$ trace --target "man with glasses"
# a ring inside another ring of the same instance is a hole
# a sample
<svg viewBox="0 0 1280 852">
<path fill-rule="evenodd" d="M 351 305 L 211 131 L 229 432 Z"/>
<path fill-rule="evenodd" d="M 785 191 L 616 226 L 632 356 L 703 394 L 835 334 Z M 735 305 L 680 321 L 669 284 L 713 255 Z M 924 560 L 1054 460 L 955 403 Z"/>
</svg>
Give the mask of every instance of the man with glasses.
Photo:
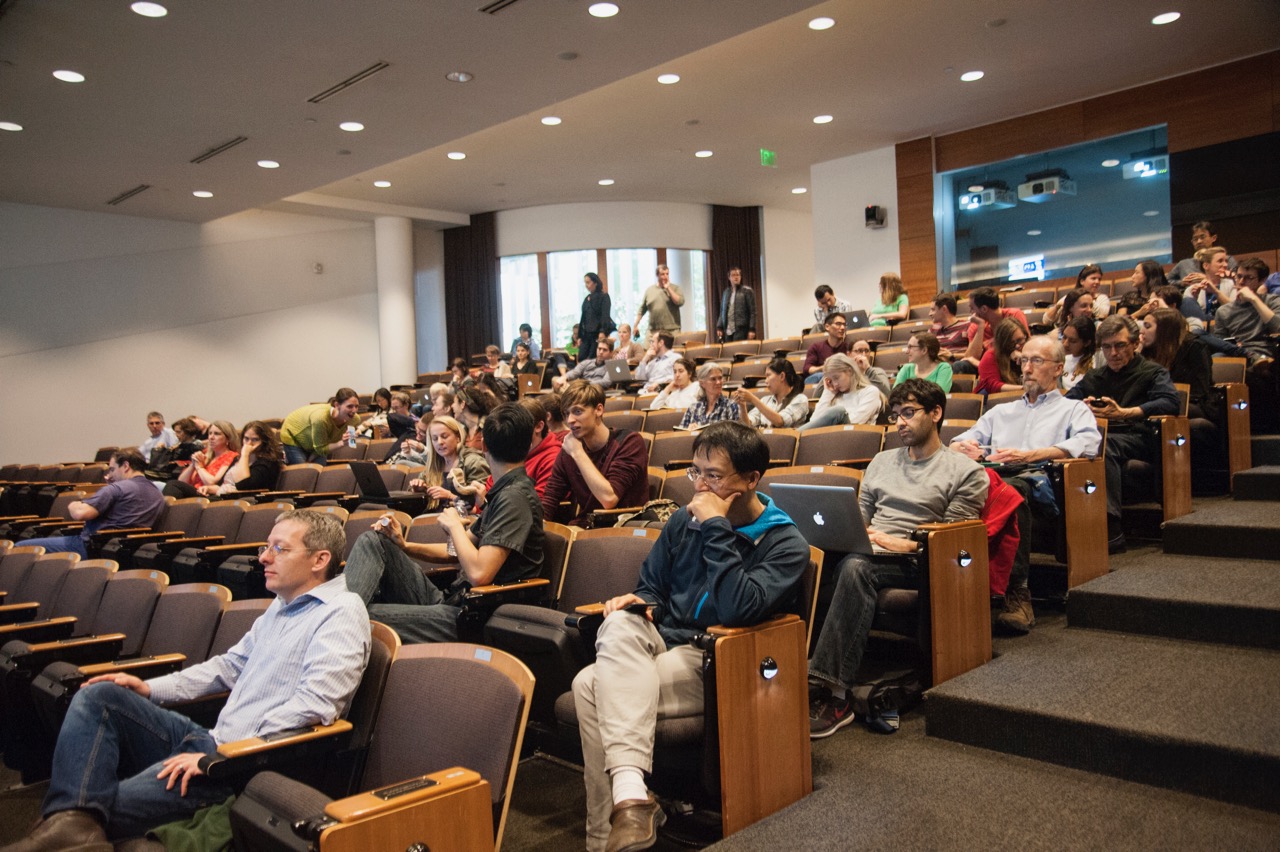
<svg viewBox="0 0 1280 852">
<path fill-rule="evenodd" d="M 854 721 L 849 692 L 854 686 L 875 613 L 878 590 L 891 587 L 916 588 L 920 569 L 915 556 L 919 545 L 910 537 L 921 524 L 978 518 L 987 496 L 988 478 L 981 465 L 957 453 L 945 452 L 937 430 L 944 416 L 946 396 L 937 384 L 923 379 L 909 379 L 893 388 L 889 399 L 890 423 L 897 428 L 903 447 L 877 454 L 865 470 L 858 500 L 872 545 L 892 553 L 883 555 L 848 554 L 836 567 L 836 586 L 828 612 L 809 663 L 811 738 L 827 737 Z"/>
<path fill-rule="evenodd" d="M 140 445 L 139 451 L 143 459 L 149 463 L 154 450 L 161 447 L 168 448 L 177 446 L 179 442 L 173 430 L 167 426 L 163 415 L 157 411 L 152 411 L 147 416 L 146 424 L 150 434 L 149 438 Z"/>
<path fill-rule="evenodd" d="M 823 365 L 830 356 L 837 353 L 849 354 L 850 344 L 846 337 L 847 322 L 842 313 L 832 311 L 824 320 L 825 338 L 815 341 L 808 349 L 802 370 L 806 385 L 822 382 Z"/>
<path fill-rule="evenodd" d="M 1061 343 L 1049 336 L 1034 336 L 1024 345 L 1020 359 L 1024 395 L 1020 400 L 995 406 L 985 412 L 975 425 L 952 440 L 951 448 L 977 461 L 987 461 L 1006 466 L 1000 471 L 1002 478 L 1019 492 L 1024 500 L 1016 512 L 1020 537 L 1002 608 L 996 623 L 1015 634 L 1028 634 L 1035 621 L 1028 584 L 1033 513 L 1048 523 L 1059 514 L 1040 464 L 1053 460 L 1097 455 L 1102 438 L 1095 418 L 1087 404 L 1065 398 L 1059 391 L 1059 381 L 1064 369 L 1065 351 Z"/>
<path fill-rule="evenodd" d="M 158 825 L 187 818 L 203 807 L 223 802 L 238 789 L 206 778 L 198 763 L 222 744 L 318 724 L 330 724 L 345 714 L 362 676 L 370 651 L 370 624 L 363 606 L 337 571 L 346 542 L 342 526 L 333 516 L 306 509 L 281 513 L 261 555 L 268 589 L 277 597 L 237 644 L 225 653 L 177 673 L 145 681 L 124 672 L 91 678 L 72 700 L 55 749 L 50 783 L 42 808 L 43 819 L 28 837 L 4 848 L 2 852 L 46 852 L 65 849 L 110 850 L 113 842 L 139 836 Z M 184 715 L 159 707 L 229 690 L 230 695 L 213 728 L 207 730 Z"/>
<path fill-rule="evenodd" d="M 1123 466 L 1130 459 L 1158 463 L 1159 446 L 1141 429 L 1141 421 L 1153 416 L 1178 414 L 1180 401 L 1167 370 L 1154 361 L 1143 358 L 1139 351 L 1139 326 L 1130 316 L 1111 316 L 1098 326 L 1097 339 L 1106 364 L 1090 371 L 1066 395 L 1068 399 L 1082 400 L 1089 405 L 1095 415 L 1108 421 L 1105 454 L 1108 541 L 1111 553 L 1126 547 L 1121 524 L 1121 487 Z"/>
<path fill-rule="evenodd" d="M 756 490 L 769 462 L 769 449 L 755 430 L 739 422 L 723 421 L 709 425 L 695 437 L 690 473 L 696 495 L 670 518 L 644 563 L 636 591 L 606 601 L 604 621 L 597 636 L 597 662 L 577 674 L 573 688 L 583 749 L 587 807 L 587 849 L 637 850 L 651 847 L 666 816 L 645 787 L 643 773 L 650 771 L 657 718 L 701 712 L 703 702 L 702 651 L 689 643 L 695 634 L 715 624 L 738 627 L 755 625 L 780 612 L 794 611 L 810 550 L 789 517 Z"/>
</svg>

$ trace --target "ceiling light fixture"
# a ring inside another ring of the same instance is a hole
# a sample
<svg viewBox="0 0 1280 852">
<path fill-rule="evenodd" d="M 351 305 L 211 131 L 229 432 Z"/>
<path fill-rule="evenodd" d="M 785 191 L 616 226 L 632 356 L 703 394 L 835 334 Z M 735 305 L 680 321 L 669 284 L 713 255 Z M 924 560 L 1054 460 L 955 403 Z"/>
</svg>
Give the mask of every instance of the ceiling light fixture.
<svg viewBox="0 0 1280 852">
<path fill-rule="evenodd" d="M 347 121 L 339 124 L 340 130 L 351 132 L 358 132 L 363 130 L 364 126 L 362 123 L 353 121 Z"/>
<path fill-rule="evenodd" d="M 967 192 L 981 192 L 984 188 L 984 184 L 974 184 L 967 187 Z"/>
<path fill-rule="evenodd" d="M 603 186 L 611 186 L 615 184 L 615 180 L 607 178 L 598 181 L 598 185 Z"/>
<path fill-rule="evenodd" d="M 1120 165 L 1120 159 L 1110 158 L 1101 162 L 1101 166 L 1105 168 L 1113 168 Z"/>
<path fill-rule="evenodd" d="M 826 30 L 832 28 L 836 23 L 834 19 L 829 17 L 818 17 L 808 21 L 808 27 L 813 30 L 818 31 Z"/>
<path fill-rule="evenodd" d="M 960 79 L 965 82 L 971 82 L 979 80 L 984 77 L 984 72 L 974 70 L 976 71 L 971 71 L 961 74 Z"/>
<path fill-rule="evenodd" d="M 55 78 L 64 82 L 73 83 L 79 83 L 85 81 L 85 76 L 77 71 L 63 69 L 61 70 L 56 70 L 52 73 Z"/>
<path fill-rule="evenodd" d="M 1146 217 L 1154 217 L 1159 215 L 1159 210 L 1150 210 L 1149 211 L 1145 211 L 1142 215 Z"/>
<path fill-rule="evenodd" d="M 618 14 L 619 8 L 616 4 L 609 2 L 597 2 L 588 7 L 588 11 L 591 16 L 599 18 L 607 18 L 612 17 Z"/>
<path fill-rule="evenodd" d="M 544 116 L 541 120 L 541 124 L 548 126 L 556 126 L 562 124 L 562 119 L 556 116 Z"/>
<path fill-rule="evenodd" d="M 679 75 L 672 73 L 667 73 L 659 76 L 657 79 L 660 84 L 669 85 L 677 83 L 681 79 Z"/>
<path fill-rule="evenodd" d="M 377 180 L 373 182 L 373 186 L 380 188 L 388 188 L 392 185 L 390 181 L 384 180 Z"/>
<path fill-rule="evenodd" d="M 1038 236 L 1042 234 L 1042 231 L 1038 229 L 1028 230 L 1027 233 L 1028 236 Z"/>
<path fill-rule="evenodd" d="M 157 3 L 151 2 L 133 2 L 130 7 L 134 12 L 144 17 L 157 18 L 166 16 L 169 12 L 165 7 Z"/>
<path fill-rule="evenodd" d="M 452 160 L 463 160 L 466 158 L 466 154 L 463 152 L 459 152 L 455 151 L 453 152 L 448 152 L 447 157 Z"/>
<path fill-rule="evenodd" d="M 446 74 L 445 76 L 448 81 L 458 83 L 465 83 L 474 79 L 474 75 L 472 73 L 464 71 L 453 71 Z"/>
<path fill-rule="evenodd" d="M 1177 21 L 1180 17 L 1180 13 L 1176 12 L 1166 12 L 1158 15 L 1152 18 L 1151 23 L 1158 26 L 1168 24 Z"/>
<path fill-rule="evenodd" d="M 833 116 L 824 114 L 822 115 L 818 115 L 813 118 L 813 123 L 818 124 L 827 124 L 833 122 Z"/>
<path fill-rule="evenodd" d="M 195 197 L 204 199 L 213 197 L 213 193 L 211 191 L 203 190 L 192 191 L 192 195 Z"/>
<path fill-rule="evenodd" d="M 15 132 L 23 130 L 23 126 L 14 122 L 0 121 L 0 130 Z"/>
<path fill-rule="evenodd" d="M 796 187 L 791 190 L 792 194 L 803 194 L 807 193 L 807 187 Z"/>
<path fill-rule="evenodd" d="M 713 151 L 709 150 L 702 150 L 695 152 L 695 157 L 702 158 L 708 158 L 713 156 Z"/>
<path fill-rule="evenodd" d="M 257 161 L 258 166 L 265 169 L 275 169 L 280 167 L 280 162 L 265 159 Z"/>
</svg>

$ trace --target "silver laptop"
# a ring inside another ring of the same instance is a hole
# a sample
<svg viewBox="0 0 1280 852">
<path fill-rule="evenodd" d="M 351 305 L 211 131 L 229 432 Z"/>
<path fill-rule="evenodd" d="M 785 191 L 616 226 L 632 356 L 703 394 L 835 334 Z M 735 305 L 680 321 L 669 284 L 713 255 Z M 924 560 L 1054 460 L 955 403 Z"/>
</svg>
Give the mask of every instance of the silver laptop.
<svg viewBox="0 0 1280 852">
<path fill-rule="evenodd" d="M 628 362 L 623 359 L 612 359 L 606 361 L 606 365 L 607 373 L 613 385 L 625 385 L 633 380 L 632 374 Z"/>
<path fill-rule="evenodd" d="M 867 310 L 856 310 L 842 313 L 846 320 L 846 332 L 858 329 L 864 329 L 870 327 L 870 319 Z"/>
<path fill-rule="evenodd" d="M 857 487 L 782 483 L 771 483 L 770 495 L 776 505 L 792 519 L 807 543 L 826 552 L 855 553 L 865 555 L 892 555 L 891 551 L 876 547 L 870 542 L 858 502 L 858 491 Z"/>
</svg>

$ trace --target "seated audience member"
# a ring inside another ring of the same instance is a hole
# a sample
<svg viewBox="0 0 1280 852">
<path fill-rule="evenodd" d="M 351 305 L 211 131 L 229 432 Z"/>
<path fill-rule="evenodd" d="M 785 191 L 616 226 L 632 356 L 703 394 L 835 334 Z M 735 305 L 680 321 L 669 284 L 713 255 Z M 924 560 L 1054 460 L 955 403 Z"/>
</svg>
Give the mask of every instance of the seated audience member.
<svg viewBox="0 0 1280 852">
<path fill-rule="evenodd" d="M 1097 338 L 1106 363 L 1090 372 L 1066 394 L 1069 399 L 1082 400 L 1090 405 L 1096 416 L 1108 419 L 1105 448 L 1107 513 L 1109 547 L 1114 551 L 1122 549 L 1125 543 L 1121 525 L 1122 488 L 1122 469 L 1128 460 L 1137 459 L 1159 464 L 1158 449 L 1140 429 L 1140 422 L 1150 416 L 1178 414 L 1180 403 L 1167 370 L 1139 354 L 1139 329 L 1132 317 L 1108 317 L 1098 328 Z"/>
<path fill-rule="evenodd" d="M 354 428 L 359 422 L 359 396 L 352 388 L 341 388 L 327 403 L 313 404 L 296 409 L 285 418 L 279 431 L 287 464 L 298 464 L 313 461 L 325 462 L 329 454 L 346 442 L 349 430 L 354 435 Z"/>
<path fill-rule="evenodd" d="M 702 651 L 690 643 L 695 633 L 717 624 L 733 627 L 749 627 L 796 606 L 799 586 L 808 562 L 808 548 L 789 517 L 756 490 L 769 461 L 768 447 L 755 431 L 739 423 L 721 421 L 700 432 L 693 445 L 694 465 L 689 469 L 696 495 L 668 521 L 645 561 L 635 592 L 608 599 L 596 643 L 597 661 L 576 676 L 573 689 L 583 750 L 587 808 L 587 850 L 637 850 L 652 847 L 665 816 L 645 785 L 643 774 L 651 770 L 655 727 L 660 716 L 697 712 L 703 703 Z M 649 607 L 642 615 L 628 610 L 637 604 Z"/>
<path fill-rule="evenodd" d="M 515 352 L 511 366 L 511 372 L 515 375 L 537 375 L 540 368 L 532 356 L 530 347 L 525 343 L 518 341 L 515 346 Z"/>
<path fill-rule="evenodd" d="M 203 441 L 207 439 L 208 435 L 208 429 L 210 425 L 210 421 L 204 419 L 195 414 L 191 414 L 184 418 L 194 424 L 195 430 L 195 436 L 198 440 Z"/>
<path fill-rule="evenodd" d="M 176 435 L 178 443 L 169 453 L 168 460 L 163 463 L 150 466 L 158 473 L 167 475 L 172 473 L 172 478 L 176 478 L 178 474 L 173 472 L 175 465 L 178 472 L 190 464 L 191 457 L 203 448 L 203 444 L 199 436 L 199 430 L 195 423 L 189 418 L 183 418 L 174 422 L 171 427 Z"/>
<path fill-rule="evenodd" d="M 362 418 L 357 434 L 360 437 L 375 438 L 380 437 L 380 430 L 387 426 L 387 417 L 391 409 L 391 392 L 386 388 L 378 388 L 373 394 L 370 408 Z"/>
<path fill-rule="evenodd" d="M 678 428 L 685 429 L 701 428 L 710 423 L 722 420 L 738 420 L 740 416 L 739 407 L 731 398 L 723 393 L 724 376 L 722 367 L 714 362 L 708 362 L 698 368 L 697 377 L 700 388 L 695 401 L 686 411 Z"/>
<path fill-rule="evenodd" d="M 814 341 L 808 348 L 801 372 L 807 383 L 815 384 L 821 381 L 823 366 L 833 354 L 848 354 L 851 342 L 846 337 L 847 320 L 841 313 L 833 312 L 824 319 L 824 329 L 827 337 Z"/>
<path fill-rule="evenodd" d="M 963 357 L 968 346 L 969 338 L 968 333 L 969 321 L 957 318 L 957 300 L 954 294 L 941 292 L 935 296 L 930 313 L 931 323 L 929 330 L 939 341 L 940 348 L 949 361 Z"/>
<path fill-rule="evenodd" d="M 387 430 L 389 434 L 395 441 L 390 450 L 389 455 L 398 452 L 403 440 L 414 435 L 417 418 L 411 414 L 412 400 L 408 394 L 402 391 L 397 391 L 391 394 L 390 410 L 387 416 Z"/>
<path fill-rule="evenodd" d="M 1196 222 L 1192 227 L 1191 240 L 1193 248 L 1193 256 L 1179 261 L 1168 274 L 1167 279 L 1169 284 L 1181 287 L 1186 287 L 1185 277 L 1193 273 L 1200 272 L 1201 268 L 1194 254 L 1204 249 L 1214 247 L 1217 240 L 1217 235 L 1211 222 L 1204 220 Z M 1234 270 L 1237 266 L 1236 261 L 1228 255 L 1227 260 L 1229 270 Z"/>
<path fill-rule="evenodd" d="M 509 364 L 501 359 L 501 350 L 496 344 L 490 344 L 485 346 L 485 363 L 481 367 L 482 371 L 491 374 L 496 378 L 512 378 L 512 372 Z"/>
<path fill-rule="evenodd" d="M 869 382 L 881 391 L 883 395 L 887 398 L 892 388 L 892 382 L 884 369 L 871 365 L 872 349 L 869 342 L 865 340 L 857 340 L 851 344 L 849 354 L 856 364 L 863 372 Z"/>
<path fill-rule="evenodd" d="M 203 485 L 198 490 L 201 494 L 209 496 L 233 493 L 239 491 L 275 489 L 279 476 L 283 451 L 274 429 L 260 421 L 251 421 L 244 426 L 240 434 L 239 456 L 217 485 Z"/>
<path fill-rule="evenodd" d="M 210 424 L 208 431 L 208 439 L 205 449 L 196 452 L 191 459 L 191 464 L 184 468 L 178 479 L 165 485 L 163 494 L 180 498 L 189 498 L 202 494 L 201 488 L 211 487 L 214 494 L 238 457 L 240 446 L 238 434 L 231 423 L 219 419 Z"/>
<path fill-rule="evenodd" d="M 466 428 L 453 417 L 443 415 L 432 419 L 428 427 L 429 450 L 426 454 L 426 468 L 418 479 L 409 482 L 410 490 L 426 493 L 430 499 L 425 510 L 433 513 L 451 505 L 465 514 L 475 504 L 476 484 L 483 484 L 491 472 L 482 454 L 464 445 Z"/>
<path fill-rule="evenodd" d="M 755 329 L 757 322 L 756 300 L 754 290 L 742 283 L 742 272 L 740 267 L 732 266 L 728 272 L 729 288 L 723 291 L 716 328 L 717 340 L 721 342 L 731 342 L 756 339 Z"/>
<path fill-rule="evenodd" d="M 455 357 L 450 364 L 450 372 L 452 376 L 450 384 L 450 388 L 455 392 L 468 384 L 468 381 L 471 377 L 470 370 L 467 360 L 461 357 Z"/>
<path fill-rule="evenodd" d="M 1025 314 L 1017 308 L 999 308 L 1000 301 L 998 293 L 992 287 L 981 287 L 970 292 L 969 299 L 972 309 L 967 332 L 969 343 L 963 358 L 971 367 L 953 361 L 953 372 L 976 372 L 983 353 L 992 346 L 995 329 L 1003 319 L 1010 319 L 1017 322 L 1029 337 L 1030 331 Z"/>
<path fill-rule="evenodd" d="M 901 558 L 848 554 L 837 564 L 835 593 L 809 663 L 811 703 L 811 738 L 827 737 L 854 720 L 849 691 L 854 687 L 874 615 L 878 590 L 889 587 L 917 588 L 920 568 L 914 555 L 919 545 L 910 537 L 921 524 L 978 518 L 987 496 L 988 476 L 978 463 L 943 448 L 937 431 L 944 416 L 946 397 L 936 384 L 915 378 L 894 388 L 889 400 L 890 422 L 896 426 L 904 446 L 877 454 L 867 468 L 857 497 L 872 545 L 902 554 Z"/>
<path fill-rule="evenodd" d="M 790 362 L 784 358 L 778 357 L 766 366 L 765 385 L 768 393 L 760 397 L 752 390 L 743 388 L 736 391 L 735 396 L 743 422 L 757 428 L 794 428 L 803 424 L 809 417 L 808 397 L 804 393 L 803 383 Z"/>
<path fill-rule="evenodd" d="M 430 417 L 423 417 L 416 422 L 414 436 L 403 439 L 399 451 L 387 458 L 386 464 L 400 464 L 400 463 L 425 466 L 429 449 L 430 439 L 428 429 L 431 421 Z"/>
<path fill-rule="evenodd" d="M 853 359 L 847 355 L 836 354 L 829 357 L 824 366 L 823 379 L 824 389 L 808 422 L 798 429 L 802 431 L 840 424 L 874 424 L 885 406 L 885 398 L 879 389 L 869 383 L 866 377 Z"/>
<path fill-rule="evenodd" d="M 901 278 L 896 272 L 886 272 L 880 278 L 878 286 L 879 292 L 879 301 L 871 310 L 871 326 L 883 326 L 892 322 L 903 321 L 909 318 L 910 314 L 909 300 Z"/>
<path fill-rule="evenodd" d="M 1093 311 L 1094 297 L 1088 290 L 1082 287 L 1078 287 L 1064 295 L 1054 326 L 1060 341 L 1063 328 L 1072 320 L 1082 316 L 1091 319 L 1095 319 Z"/>
<path fill-rule="evenodd" d="M 1146 260 L 1137 264 L 1131 278 L 1133 289 L 1123 295 L 1116 306 L 1116 313 L 1120 315 L 1129 315 L 1139 320 L 1149 309 L 1148 305 L 1156 290 L 1169 284 L 1161 265 L 1153 260 Z"/>
<path fill-rule="evenodd" d="M 674 364 L 682 355 L 673 350 L 674 336 L 667 332 L 657 332 L 652 336 L 650 345 L 640 362 L 635 373 L 635 378 L 645 383 L 643 389 L 645 393 L 658 391 L 662 386 L 671 381 L 674 375 Z"/>
<path fill-rule="evenodd" d="M 366 603 L 370 618 L 388 624 L 407 643 L 457 641 L 456 623 L 464 596 L 471 587 L 515 582 L 538 577 L 542 569 L 544 540 L 542 510 L 533 484 L 523 465 L 534 434 L 533 416 L 520 404 L 505 402 L 487 416 L 484 427 L 487 467 L 494 472 L 494 484 L 487 494 L 482 513 L 468 531 L 459 512 L 449 506 L 438 519 L 448 536 L 456 557 L 448 544 L 425 544 L 406 542 L 401 526 L 389 512 L 358 538 L 344 568 L 348 586 Z M 433 563 L 457 563 L 461 569 L 452 586 L 444 593 L 426 578 L 415 559 Z"/>
<path fill-rule="evenodd" d="M 645 355 L 645 348 L 633 339 L 631 325 L 624 323 L 617 328 L 618 341 L 616 349 L 617 357 L 624 360 L 633 365 L 638 364 Z"/>
<path fill-rule="evenodd" d="M 464 438 L 467 447 L 478 452 L 483 451 L 481 430 L 485 416 L 500 404 L 500 399 L 487 383 L 480 381 L 456 392 L 452 406 L 452 411 L 456 420 L 467 429 Z M 482 379 L 490 378 L 483 375 Z"/>
<path fill-rule="evenodd" d="M 827 318 L 831 313 L 847 313 L 852 311 L 853 307 L 850 303 L 835 296 L 831 287 L 824 284 L 819 286 L 815 289 L 814 296 L 818 306 L 814 310 L 815 325 L 811 328 L 812 333 L 820 333 L 825 329 Z"/>
<path fill-rule="evenodd" d="M 579 364 L 563 376 L 553 377 L 552 384 L 555 389 L 562 389 L 570 382 L 581 379 L 597 385 L 602 388 L 608 388 L 612 386 L 612 379 L 608 373 L 607 362 L 613 359 L 612 344 L 608 338 L 601 338 L 596 341 L 595 346 L 596 358 L 589 360 L 580 360 Z"/>
<path fill-rule="evenodd" d="M 1199 271 L 1191 273 L 1183 277 L 1184 297 L 1182 312 L 1205 321 L 1215 316 L 1218 307 L 1233 300 L 1235 288 L 1227 262 L 1228 255 L 1225 248 L 1216 246 L 1197 251 L 1195 258 L 1200 267 Z"/>
<path fill-rule="evenodd" d="M 541 401 L 548 414 L 549 432 L 560 436 L 561 440 L 569 432 L 564 422 L 564 416 L 562 408 L 562 395 L 558 392 L 554 391 L 539 395 Z"/>
<path fill-rule="evenodd" d="M 696 402 L 700 389 L 693 379 L 697 368 L 693 361 L 687 358 L 679 357 L 673 363 L 673 378 L 654 399 L 650 405 L 648 410 L 675 409 L 687 409 Z"/>
<path fill-rule="evenodd" d="M 533 421 L 534 427 L 530 450 L 525 461 L 525 469 L 533 483 L 540 499 L 549 481 L 562 446 L 563 432 L 551 432 L 551 416 L 547 406 L 548 402 L 559 402 L 548 398 L 548 395 L 525 396 L 517 403 L 529 413 Z M 493 488 L 491 482 L 486 485 L 486 490 Z"/>
<path fill-rule="evenodd" d="M 147 427 L 150 433 L 149 438 L 140 445 L 139 452 L 142 457 L 149 462 L 153 451 L 157 448 L 172 448 L 177 446 L 179 442 L 177 437 L 173 430 L 167 426 L 163 415 L 156 411 L 147 414 Z"/>
<path fill-rule="evenodd" d="M 1095 319 L 1105 318 L 1110 312 L 1111 307 L 1109 297 L 1100 291 L 1103 274 L 1101 267 L 1095 264 L 1091 264 L 1082 268 L 1078 274 L 1075 290 L 1084 290 L 1090 295 L 1092 312 Z M 1044 324 L 1061 325 L 1060 317 L 1068 310 L 1064 303 L 1069 293 L 1044 312 L 1043 319 Z"/>
<path fill-rule="evenodd" d="M 542 497 L 542 510 L 544 519 L 576 526 L 585 526 L 591 513 L 599 508 L 642 506 L 648 499 L 647 448 L 639 433 L 608 427 L 603 420 L 605 396 L 602 388 L 579 379 L 568 385 L 561 395 L 561 408 L 568 431 L 562 441 L 562 448 Z M 567 500 L 571 505 L 563 510 L 559 504 Z"/>
<path fill-rule="evenodd" d="M 1018 390 L 1022 389 L 1022 382 L 1016 359 L 1029 336 L 1023 327 L 1013 320 L 1002 320 L 997 327 L 994 337 L 994 345 L 985 352 L 980 361 L 975 392 L 987 394 Z"/>
<path fill-rule="evenodd" d="M 135 450 L 120 450 L 113 453 L 104 476 L 108 485 L 81 501 L 73 501 L 67 507 L 67 514 L 72 520 L 86 522 L 81 531 L 72 535 L 30 539 L 23 541 L 23 545 L 43 547 L 47 553 L 64 552 L 78 553 L 82 558 L 87 558 L 86 541 L 99 529 L 134 527 L 150 527 L 159 516 L 164 506 L 164 499 L 153 483 L 145 475 L 146 464 Z"/>
<path fill-rule="evenodd" d="M 518 337 L 513 340 L 509 350 L 512 356 L 515 357 L 517 347 L 523 342 L 530 353 L 530 357 L 536 360 L 541 357 L 540 343 L 533 336 L 533 331 L 531 326 L 527 323 L 521 323 L 518 329 Z"/>
<path fill-rule="evenodd" d="M 1140 329 L 1141 355 L 1169 371 L 1171 381 L 1189 385 L 1189 417 L 1209 419 L 1216 422 L 1221 413 L 1213 396 L 1213 387 L 1211 357 L 1208 347 L 1190 332 L 1185 319 L 1177 310 L 1162 308 L 1142 317 Z"/>
<path fill-rule="evenodd" d="M 921 378 L 938 384 L 946 394 L 951 392 L 953 375 L 952 366 L 945 361 L 940 360 L 940 344 L 935 336 L 926 332 L 921 332 L 910 336 L 907 347 L 909 361 L 899 369 L 894 384 L 900 384 L 911 378 Z"/>
<path fill-rule="evenodd" d="M 1024 501 L 1017 511 L 1020 539 L 998 624 L 1013 633 L 1026 634 L 1035 621 L 1028 584 L 1033 514 L 1049 523 L 1058 513 L 1056 505 L 1042 503 L 1037 494 L 1037 479 L 1045 480 L 1040 468 L 1024 468 L 1056 459 L 1092 457 L 1098 454 L 1102 436 L 1093 413 L 1085 403 L 1067 399 L 1057 390 L 1065 358 L 1064 347 L 1048 335 L 1034 336 L 1023 346 L 1021 371 L 1024 394 L 1021 400 L 993 407 L 984 413 L 975 425 L 952 440 L 951 448 L 975 460 L 1015 466 L 1001 471 L 1001 477 L 1020 493 Z"/>
<path fill-rule="evenodd" d="M 144 681 L 125 672 L 92 677 L 72 700 L 54 752 L 52 775 L 42 808 L 43 819 L 25 840 L 5 847 L 6 852 L 112 849 L 111 842 L 137 837 L 159 825 L 186 818 L 239 792 L 234 785 L 206 778 L 197 763 L 224 743 L 335 721 L 345 714 L 367 664 L 371 641 L 368 615 L 336 568 L 346 545 L 342 525 L 331 515 L 302 509 L 281 514 L 260 557 L 266 569 L 266 586 L 276 597 L 240 641 L 224 654 L 169 675 Z M 159 707 L 229 690 L 230 695 L 213 728 L 207 730 L 181 714 Z"/>
<path fill-rule="evenodd" d="M 1097 350 L 1096 341 L 1096 325 L 1090 317 L 1080 317 L 1071 321 L 1063 328 L 1061 338 L 1066 354 L 1063 373 L 1060 379 L 1063 392 L 1071 389 L 1093 368 L 1103 363 Z"/>
<path fill-rule="evenodd" d="M 1277 353 L 1273 336 L 1280 333 L 1280 296 L 1258 293 L 1270 273 L 1269 267 L 1260 259 L 1250 258 L 1242 262 L 1237 269 L 1238 292 L 1232 301 L 1220 307 L 1215 318 L 1215 330 L 1219 336 L 1233 338 L 1243 350 L 1243 355 L 1254 365 L 1261 361 L 1275 358 Z"/>
</svg>

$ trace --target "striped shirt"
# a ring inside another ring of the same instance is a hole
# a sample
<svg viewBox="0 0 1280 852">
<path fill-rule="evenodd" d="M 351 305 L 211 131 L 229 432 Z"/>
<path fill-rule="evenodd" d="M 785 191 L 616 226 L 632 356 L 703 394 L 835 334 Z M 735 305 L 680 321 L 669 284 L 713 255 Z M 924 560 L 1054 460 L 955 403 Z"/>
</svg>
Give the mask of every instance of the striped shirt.
<svg viewBox="0 0 1280 852">
<path fill-rule="evenodd" d="M 361 598 L 347 590 L 345 577 L 340 575 L 302 594 L 286 606 L 278 596 L 242 639 L 226 653 L 178 673 L 148 681 L 152 703 L 165 704 L 230 690 L 231 694 L 210 734 L 218 745 L 313 724 L 330 724 L 346 712 L 370 657 L 370 622 Z"/>
</svg>

